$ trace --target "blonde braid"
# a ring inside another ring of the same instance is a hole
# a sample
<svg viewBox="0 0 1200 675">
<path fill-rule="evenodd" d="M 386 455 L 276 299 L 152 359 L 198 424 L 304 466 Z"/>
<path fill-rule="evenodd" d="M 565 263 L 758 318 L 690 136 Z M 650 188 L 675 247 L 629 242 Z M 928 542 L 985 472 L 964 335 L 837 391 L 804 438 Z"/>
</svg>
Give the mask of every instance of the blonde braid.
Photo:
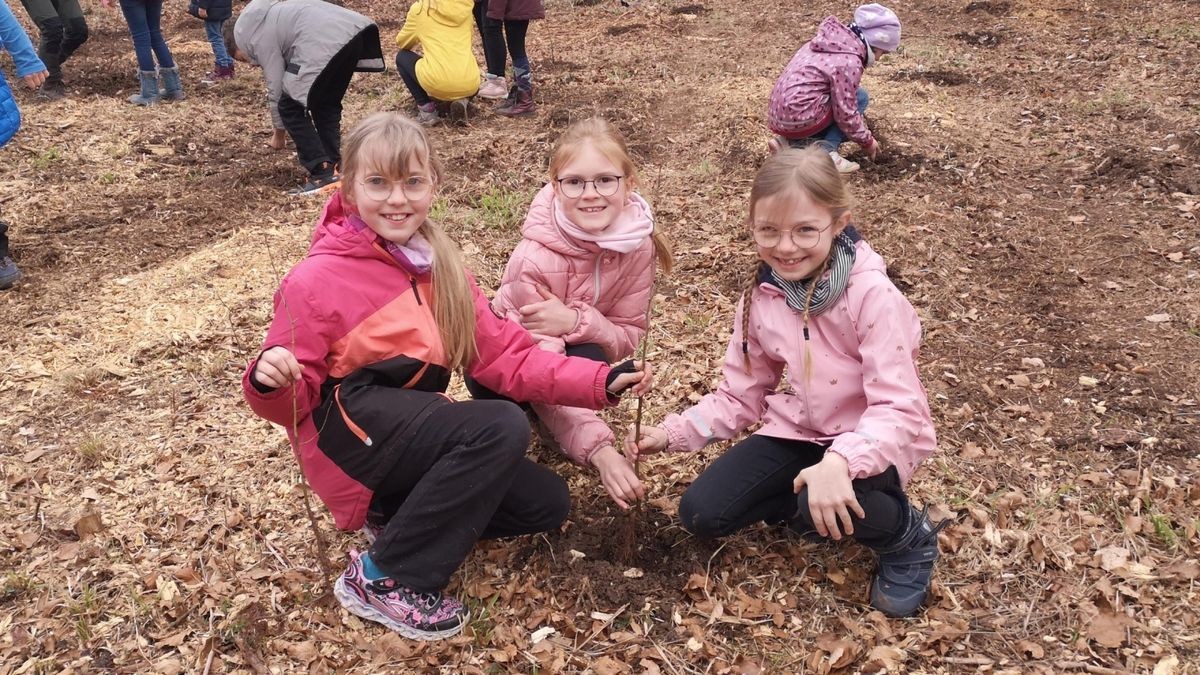
<svg viewBox="0 0 1200 675">
<path fill-rule="evenodd" d="M 816 274 L 812 277 L 805 300 L 802 316 L 802 329 L 804 340 L 803 372 L 806 386 L 810 379 L 812 367 L 811 362 L 809 327 L 809 321 L 811 302 L 817 286 L 817 282 L 821 279 L 828 267 L 830 258 L 826 257 Z"/>
<path fill-rule="evenodd" d="M 750 278 L 743 292 L 743 307 L 741 327 L 741 333 L 742 339 L 741 343 L 744 369 L 747 374 L 751 373 L 751 363 L 748 350 L 749 317 L 751 312 L 753 293 L 756 286 L 758 277 L 763 263 L 757 261 L 754 265 Z"/>
</svg>

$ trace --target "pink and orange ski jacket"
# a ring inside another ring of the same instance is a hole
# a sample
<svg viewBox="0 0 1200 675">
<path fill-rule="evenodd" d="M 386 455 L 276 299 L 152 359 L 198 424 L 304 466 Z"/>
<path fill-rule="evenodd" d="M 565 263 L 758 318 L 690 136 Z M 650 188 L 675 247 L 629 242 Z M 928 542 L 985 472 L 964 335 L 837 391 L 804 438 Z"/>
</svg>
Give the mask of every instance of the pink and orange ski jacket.
<svg viewBox="0 0 1200 675">
<path fill-rule="evenodd" d="M 444 394 L 451 375 L 430 304 L 433 294 L 431 274 L 412 274 L 376 242 L 376 235 L 369 229 L 358 231 L 348 224 L 349 208 L 337 192 L 328 200 L 313 236 L 308 256 L 286 275 L 275 297 L 275 315 L 261 349 L 284 345 L 303 366 L 302 378 L 291 386 L 262 393 L 251 381 L 257 359 L 251 362 L 243 378 L 243 394 L 256 414 L 286 428 L 294 451 L 311 486 L 329 508 L 339 529 L 360 529 L 378 482 L 388 474 L 405 439 L 436 407 L 451 402 Z M 609 366 L 597 362 L 565 357 L 540 349 L 521 326 L 496 315 L 472 279 L 479 357 L 466 371 L 486 387 L 515 399 L 600 408 L 612 402 L 604 388 Z"/>
</svg>

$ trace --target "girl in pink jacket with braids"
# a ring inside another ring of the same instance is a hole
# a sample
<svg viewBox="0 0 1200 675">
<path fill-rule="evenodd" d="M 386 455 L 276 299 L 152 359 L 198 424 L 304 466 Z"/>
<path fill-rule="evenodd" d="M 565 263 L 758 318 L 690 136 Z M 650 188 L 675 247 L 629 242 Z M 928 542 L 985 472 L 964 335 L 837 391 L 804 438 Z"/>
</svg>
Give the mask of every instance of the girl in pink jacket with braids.
<svg viewBox="0 0 1200 675">
<path fill-rule="evenodd" d="M 760 256 L 738 308 L 719 387 L 683 413 L 668 416 L 661 427 L 645 427 L 636 447 L 630 435 L 625 446 L 630 456 L 661 451 L 692 452 L 714 441 L 732 439 L 760 420 L 763 426 L 715 460 L 687 489 L 678 508 L 683 527 L 700 536 L 724 536 L 758 521 L 784 524 L 801 533 L 838 539 L 847 534 L 878 553 L 879 570 L 870 590 L 870 604 L 891 616 L 913 615 L 926 597 L 938 552 L 937 527 L 910 505 L 903 487 L 921 461 L 935 449 L 935 432 L 916 362 L 922 329 L 915 310 L 887 276 L 885 263 L 850 225 L 850 197 L 827 151 L 783 149 L 765 161 L 752 186 L 748 226 Z"/>
<path fill-rule="evenodd" d="M 594 117 L 574 124 L 559 140 L 550 163 L 550 181 L 535 197 L 522 228 L 524 237 L 511 256 L 492 307 L 529 329 L 544 349 L 610 363 L 633 355 L 647 328 L 646 316 L 654 285 L 656 257 L 665 272 L 671 270 L 672 260 L 667 240 L 656 230 L 649 204 L 635 192 L 636 172 L 622 136 L 605 121 Z M 591 409 L 534 403 L 531 407 L 563 453 L 580 465 L 595 467 L 611 499 L 624 510 L 645 494 L 631 463 L 616 448 L 613 432 Z M 490 393 L 469 382 L 475 397 L 488 397 Z"/>
</svg>

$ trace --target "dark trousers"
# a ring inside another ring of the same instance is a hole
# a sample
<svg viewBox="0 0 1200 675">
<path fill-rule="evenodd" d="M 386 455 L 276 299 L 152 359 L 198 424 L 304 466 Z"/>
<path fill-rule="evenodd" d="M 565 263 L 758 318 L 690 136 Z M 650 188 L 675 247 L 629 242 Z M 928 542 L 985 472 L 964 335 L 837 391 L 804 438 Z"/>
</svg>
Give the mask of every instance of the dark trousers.
<svg viewBox="0 0 1200 675">
<path fill-rule="evenodd" d="M 793 482 L 799 471 L 820 462 L 827 446 L 809 442 L 781 439 L 756 434 L 738 443 L 708 466 L 686 491 L 680 502 L 679 513 L 683 525 L 689 532 L 702 537 L 721 537 L 761 520 L 769 524 L 788 523 L 799 531 L 812 530 L 807 487 L 798 494 L 793 493 Z M 855 539 L 872 548 L 885 547 L 904 527 L 908 501 L 900 485 L 898 472 L 893 466 L 882 474 L 852 482 L 856 496 L 866 515 L 862 520 L 852 514 Z"/>
<path fill-rule="evenodd" d="M 0 221 L 0 259 L 10 256 L 9 245 L 9 240 L 7 234 L 8 224 Z"/>
<path fill-rule="evenodd" d="M 525 414 L 512 402 L 498 401 L 461 401 L 440 406 L 423 421 L 409 443 L 401 449 L 394 468 L 378 488 L 370 509 L 388 521 L 369 553 L 378 567 L 401 583 L 423 592 L 441 591 L 479 538 L 500 538 L 557 529 L 569 514 L 570 498 L 566 483 L 555 473 L 525 458 L 531 432 Z"/>
<path fill-rule="evenodd" d="M 500 77 L 504 76 L 507 56 L 511 55 L 514 73 L 514 79 L 520 88 L 528 90 L 531 86 L 531 69 L 525 46 L 529 20 L 497 20 L 486 16 L 488 1 L 481 0 L 474 3 L 474 18 L 482 40 L 488 74 Z"/>
<path fill-rule="evenodd" d="M 343 108 L 342 102 L 360 59 L 369 52 L 365 46 L 373 44 L 377 54 L 379 46 L 378 27 L 372 24 L 359 33 L 338 51 L 314 80 L 307 94 L 307 105 L 283 93 L 278 103 L 278 110 L 286 130 L 295 144 L 299 161 L 311 175 L 331 174 L 334 165 L 340 161 L 340 126 Z"/>
<path fill-rule="evenodd" d="M 601 346 L 591 343 L 565 345 L 565 355 L 571 357 L 580 357 L 604 363 L 609 362 Z M 515 402 L 509 398 L 485 387 L 467 375 L 464 379 L 465 386 L 475 400 L 499 400 Z M 517 402 L 522 408 L 528 410 L 530 406 L 524 402 Z"/>
<path fill-rule="evenodd" d="M 425 105 L 433 101 L 419 82 L 416 72 L 416 64 L 422 57 L 417 53 L 407 50 L 400 50 L 396 56 L 396 64 L 398 72 L 403 82 L 418 106 Z"/>
<path fill-rule="evenodd" d="M 67 60 L 89 37 L 88 27 L 78 0 L 22 0 L 22 4 L 38 28 L 40 35 L 38 55 L 46 66 L 49 74 L 48 79 L 51 83 L 60 84 L 62 80 L 61 64 Z"/>
</svg>

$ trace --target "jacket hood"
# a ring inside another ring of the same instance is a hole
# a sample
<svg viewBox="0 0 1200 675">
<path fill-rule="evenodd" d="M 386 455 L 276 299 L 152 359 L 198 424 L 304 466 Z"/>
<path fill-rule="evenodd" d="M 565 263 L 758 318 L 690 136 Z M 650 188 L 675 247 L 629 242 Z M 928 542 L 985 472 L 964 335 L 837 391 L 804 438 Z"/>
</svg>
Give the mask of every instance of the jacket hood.
<svg viewBox="0 0 1200 675">
<path fill-rule="evenodd" d="M 579 240 L 569 235 L 560 227 L 555 214 L 555 195 L 552 184 L 547 183 L 539 192 L 532 203 L 522 227 L 523 238 L 536 242 L 561 255 L 579 258 L 595 256 L 602 247 L 593 242 Z M 643 198 L 630 191 L 630 198 L 620 218 L 650 219 L 650 208 Z"/>
<path fill-rule="evenodd" d="M 337 190 L 326 202 L 313 233 L 308 256 L 325 255 L 334 255 L 363 258 L 379 258 L 385 255 L 375 244 L 376 234 L 368 228 L 357 232 L 348 222 L 350 216 L 355 213 L 354 207 L 343 199 L 341 191 Z"/>
<path fill-rule="evenodd" d="M 250 2 L 235 20 L 236 34 L 239 49 L 250 57 L 257 66 L 258 58 L 253 52 L 252 45 L 259 41 L 255 38 L 263 28 L 268 12 L 283 0 L 260 0 L 255 2 Z"/>
<path fill-rule="evenodd" d="M 826 53 L 841 53 L 850 54 L 863 59 L 866 55 L 866 46 L 858 36 L 834 16 L 830 16 L 822 21 L 815 36 L 810 42 L 812 51 Z"/>
<path fill-rule="evenodd" d="M 474 0 L 424 0 L 431 18 L 439 23 L 450 26 L 458 26 L 469 21 L 473 21 L 473 8 Z"/>
</svg>

